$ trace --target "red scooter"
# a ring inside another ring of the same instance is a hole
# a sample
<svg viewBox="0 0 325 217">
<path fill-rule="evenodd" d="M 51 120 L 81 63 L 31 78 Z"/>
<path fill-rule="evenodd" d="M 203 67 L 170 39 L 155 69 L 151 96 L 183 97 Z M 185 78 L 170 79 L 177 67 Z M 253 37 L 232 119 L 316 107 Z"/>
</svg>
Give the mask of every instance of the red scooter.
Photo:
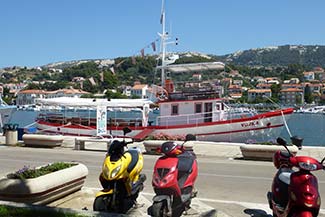
<svg viewBox="0 0 325 217">
<path fill-rule="evenodd" d="M 278 138 L 277 143 L 285 147 L 287 151 L 278 151 L 274 154 L 273 161 L 274 165 L 278 170 L 273 180 L 272 187 L 272 192 L 268 192 L 267 196 L 270 208 L 273 212 L 273 216 L 280 217 L 316 217 L 319 212 L 321 201 L 320 195 L 318 189 L 318 182 L 316 177 L 310 172 L 313 171 L 324 169 L 323 163 L 325 158 L 320 162 L 312 157 L 304 156 L 294 156 L 287 147 L 287 143 L 283 138 Z M 300 149 L 303 139 L 295 136 L 291 138 L 292 143 Z M 297 170 L 293 170 L 293 168 L 298 168 Z"/>
<path fill-rule="evenodd" d="M 196 196 L 196 191 L 194 188 L 194 184 L 198 174 L 198 168 L 196 158 L 196 156 L 193 151 L 185 150 L 184 145 L 185 142 L 191 140 L 195 140 L 195 135 L 187 135 L 185 141 L 182 145 L 178 145 L 177 143 L 169 141 L 162 144 L 159 152 L 164 154 L 155 163 L 152 181 L 152 185 L 156 194 L 153 198 L 153 205 L 148 208 L 148 214 L 155 217 L 172 216 L 172 217 L 181 216 L 183 212 L 190 208 L 191 199 Z"/>
</svg>

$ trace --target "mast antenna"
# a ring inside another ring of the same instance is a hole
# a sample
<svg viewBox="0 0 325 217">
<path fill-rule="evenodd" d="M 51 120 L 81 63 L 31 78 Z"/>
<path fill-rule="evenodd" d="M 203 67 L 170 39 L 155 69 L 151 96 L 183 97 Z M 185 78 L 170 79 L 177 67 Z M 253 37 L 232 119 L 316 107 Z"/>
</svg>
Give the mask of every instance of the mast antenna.
<svg viewBox="0 0 325 217">
<path fill-rule="evenodd" d="M 166 61 L 167 48 L 167 45 L 172 44 L 178 44 L 178 40 L 176 37 L 176 41 L 169 41 L 170 38 L 168 32 L 166 32 L 166 27 L 165 23 L 166 19 L 165 6 L 165 0 L 162 0 L 162 5 L 161 12 L 160 23 L 162 26 L 162 33 L 158 33 L 159 36 L 161 40 L 161 44 L 160 47 L 162 55 L 161 58 L 162 58 L 161 69 L 161 85 L 164 89 L 165 85 L 166 76 L 165 67 L 168 63 L 168 61 Z"/>
</svg>

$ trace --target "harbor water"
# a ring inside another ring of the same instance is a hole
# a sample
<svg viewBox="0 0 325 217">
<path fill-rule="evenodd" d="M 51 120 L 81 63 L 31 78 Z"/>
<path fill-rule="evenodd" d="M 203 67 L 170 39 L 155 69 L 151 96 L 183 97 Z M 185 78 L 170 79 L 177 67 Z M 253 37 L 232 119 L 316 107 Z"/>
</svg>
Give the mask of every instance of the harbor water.
<svg viewBox="0 0 325 217">
<path fill-rule="evenodd" d="M 296 135 L 304 139 L 303 145 L 310 146 L 325 146 L 325 114 L 304 114 L 294 113 L 291 117 L 287 122 L 288 128 L 290 132 L 284 126 L 280 135 L 289 141 L 290 139 L 290 133 L 292 136 Z M 24 128 L 31 127 L 35 126 L 35 120 L 39 112 L 37 111 L 29 111 L 19 110 L 14 112 L 11 118 L 10 123 L 17 123 L 19 126 L 19 128 Z"/>
</svg>

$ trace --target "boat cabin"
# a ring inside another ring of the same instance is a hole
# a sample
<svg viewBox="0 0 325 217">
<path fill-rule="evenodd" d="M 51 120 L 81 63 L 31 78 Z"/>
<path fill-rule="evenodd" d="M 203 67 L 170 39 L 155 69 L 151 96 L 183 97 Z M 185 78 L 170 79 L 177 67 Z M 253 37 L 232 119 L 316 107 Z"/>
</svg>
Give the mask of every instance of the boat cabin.
<svg viewBox="0 0 325 217">
<path fill-rule="evenodd" d="M 226 107 L 223 102 L 219 97 L 218 93 L 214 91 L 200 91 L 198 92 L 181 92 L 169 93 L 168 100 L 163 101 L 159 102 L 160 117 L 158 117 L 158 125 L 163 126 L 177 125 L 190 124 L 197 124 L 225 120 L 225 115 L 224 117 Z"/>
</svg>

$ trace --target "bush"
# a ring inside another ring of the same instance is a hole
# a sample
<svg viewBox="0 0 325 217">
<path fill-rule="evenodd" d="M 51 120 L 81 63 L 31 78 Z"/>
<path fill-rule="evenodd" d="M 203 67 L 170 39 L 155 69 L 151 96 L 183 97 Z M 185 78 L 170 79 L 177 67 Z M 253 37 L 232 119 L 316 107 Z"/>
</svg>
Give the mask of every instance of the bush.
<svg viewBox="0 0 325 217">
<path fill-rule="evenodd" d="M 179 141 L 184 141 L 185 139 L 185 135 L 171 135 L 160 133 L 159 134 L 151 135 L 153 136 L 149 136 L 145 139 L 150 140 L 162 140 Z"/>
<path fill-rule="evenodd" d="M 13 173 L 7 175 L 7 178 L 12 179 L 19 179 L 23 180 L 31 178 L 35 178 L 60 170 L 71 167 L 78 164 L 74 163 L 58 162 L 56 162 L 54 163 L 50 164 L 49 164 L 45 166 L 37 168 L 30 168 L 30 167 L 25 165 L 23 168 Z"/>
<path fill-rule="evenodd" d="M 49 209 L 39 209 L 28 207 L 25 208 L 21 207 L 8 206 L 4 205 L 0 205 L 0 216 L 3 217 L 35 217 L 39 216 L 54 217 L 85 217 L 89 215 L 85 215 L 76 213 L 71 213 L 63 212 L 58 210 L 47 208 Z"/>
</svg>

